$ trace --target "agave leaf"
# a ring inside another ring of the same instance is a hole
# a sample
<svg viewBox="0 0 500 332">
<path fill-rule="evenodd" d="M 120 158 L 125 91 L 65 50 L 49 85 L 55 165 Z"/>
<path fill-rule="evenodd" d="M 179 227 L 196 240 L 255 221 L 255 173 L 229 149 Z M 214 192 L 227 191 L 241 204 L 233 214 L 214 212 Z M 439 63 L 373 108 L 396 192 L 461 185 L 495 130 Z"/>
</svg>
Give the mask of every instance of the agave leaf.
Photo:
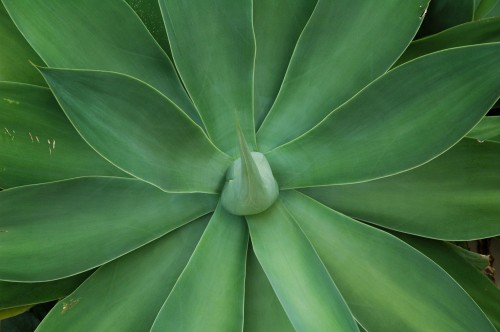
<svg viewBox="0 0 500 332">
<path fill-rule="evenodd" d="M 86 272 L 71 277 L 47 282 L 32 283 L 20 282 L 10 282 L 0 281 L 0 292 L 1 296 L 0 301 L 0 308 L 4 309 L 9 308 L 27 305 L 33 305 L 39 303 L 46 302 L 64 297 L 69 294 L 81 284 L 86 279 L 90 276 L 91 272 Z"/>
<path fill-rule="evenodd" d="M 157 314 L 189 259 L 206 225 L 208 218 L 204 217 L 199 220 L 192 222 L 141 248 L 101 267 L 75 291 L 57 304 L 42 322 L 37 331 L 149 331 Z"/>
<path fill-rule="evenodd" d="M 489 116 L 483 118 L 467 135 L 468 137 L 475 138 L 480 141 L 486 141 L 486 140 L 495 142 L 500 143 L 500 116 Z"/>
<path fill-rule="evenodd" d="M 20 83 L 0 82 L 0 127 L 2 131 L 0 135 L 0 187 L 5 188 L 29 184 L 59 180 L 82 176 L 95 175 L 128 177 L 128 175 L 112 165 L 100 156 L 86 144 L 69 122 L 53 97 L 49 89 Z"/>
<path fill-rule="evenodd" d="M 252 2 L 248 0 L 241 1 L 227 0 L 220 0 L 215 3 L 204 0 L 179 1 L 175 0 L 159 0 L 160 6 L 165 22 L 175 64 L 188 91 L 201 116 L 209 136 L 216 145 L 224 151 L 236 157 L 238 150 L 237 138 L 234 122 L 234 113 L 236 112 L 245 137 L 251 146 L 255 146 L 253 103 L 253 76 L 255 52 L 255 42 L 252 27 Z"/>
<path fill-rule="evenodd" d="M 270 332 L 281 331 L 279 332 L 295 331 L 265 274 L 251 247 L 248 254 L 247 262 L 245 298 L 244 331 L 266 332 Z"/>
<path fill-rule="evenodd" d="M 186 267 L 180 276 L 160 311 L 150 331 L 241 331 L 243 327 L 243 316 L 245 271 L 248 242 L 248 232 L 243 218 L 232 215 L 223 210 L 219 204 Z M 199 282 L 202 275 L 203 282 Z"/>
<path fill-rule="evenodd" d="M 500 205 L 498 200 L 500 193 L 500 174 L 497 169 L 500 162 L 500 144 L 491 142 L 479 143 L 475 140 L 466 138 L 446 153 L 425 165 L 410 171 L 386 178 L 357 184 L 303 189 L 305 193 L 332 208 L 353 217 L 403 232 L 428 237 L 449 240 L 467 240 L 495 236 L 500 234 Z"/>
<path fill-rule="evenodd" d="M 428 0 L 405 1 L 393 0 L 386 0 L 383 5 L 376 1 L 361 1 L 343 0 L 339 1 L 319 0 L 315 9 L 296 46 L 279 93 L 273 106 L 258 132 L 258 144 L 261 151 L 265 152 L 298 136 L 314 126 L 334 109 L 350 98 L 370 82 L 385 72 L 405 49 L 415 34 L 421 21 L 420 16 L 427 6 Z"/>
<path fill-rule="evenodd" d="M 500 85 L 500 42 L 452 49 L 430 54 L 398 67 L 374 82 L 348 102 L 332 113 L 316 127 L 297 139 L 266 154 L 280 188 L 291 188 L 360 182 L 395 174 L 419 166 L 447 150 L 478 122 L 499 97 Z"/>
<path fill-rule="evenodd" d="M 486 17 L 490 16 L 491 14 L 495 15 L 495 12 L 491 13 L 496 9 L 500 8 L 500 1 L 498 0 L 475 0 L 476 4 L 474 14 L 474 19 L 477 20 Z"/>
<path fill-rule="evenodd" d="M 44 0 L 3 0 L 4 5 L 18 28 L 27 40 L 48 66 L 55 67 L 113 71 L 133 76 L 155 87 L 170 99 L 193 119 L 199 122 L 199 117 L 180 82 L 173 66 L 168 57 L 150 34 L 134 11 L 123 1 L 105 1 L 97 0 L 75 1 L 57 0 L 48 2 Z"/>
<path fill-rule="evenodd" d="M 486 19 L 478 21 L 469 22 L 456 26 L 450 28 L 439 33 L 412 42 L 402 55 L 394 65 L 394 67 L 418 57 L 444 49 L 469 45 L 496 42 L 500 42 L 500 17 L 496 18 Z"/>
<path fill-rule="evenodd" d="M 432 0 L 430 4 L 421 27 L 417 35 L 417 38 L 421 38 L 430 35 L 434 34 L 460 24 L 472 21 L 473 19 L 475 7 L 475 0 Z"/>
<path fill-rule="evenodd" d="M 163 19 L 161 13 L 158 1 L 156 0 L 125 0 L 129 4 L 139 17 L 156 41 L 169 56 L 171 60 L 171 52 L 165 27 Z"/>
<path fill-rule="evenodd" d="M 298 38 L 308 20 L 317 1 L 313 0 L 285 1 L 253 0 L 253 21 L 256 43 L 256 52 L 254 82 L 254 112 L 256 128 L 258 128 L 272 105 L 277 95 Z"/>
<path fill-rule="evenodd" d="M 25 312 L 31 308 L 33 306 L 31 305 L 28 305 L 24 306 L 16 307 L 5 309 L 1 309 L 0 312 L 0 321 L 5 319 L 19 315 Z"/>
<path fill-rule="evenodd" d="M 496 331 L 490 322 L 476 304 L 454 280 L 435 263 L 422 254 L 394 236 L 340 214 L 295 191 L 288 191 L 281 194 L 284 203 L 311 241 L 356 318 L 368 331 L 399 331 L 403 325 L 407 330 L 430 331 Z"/>
<path fill-rule="evenodd" d="M 125 75 L 106 72 L 74 70 L 60 70 L 43 68 L 42 72 L 67 116 L 85 140 L 103 156 L 125 171 L 167 191 L 180 192 L 200 192 L 215 193 L 219 191 L 223 183 L 226 170 L 232 160 L 216 148 L 208 139 L 201 128 L 193 122 L 171 102 L 157 91 L 140 81 Z"/>
<path fill-rule="evenodd" d="M 43 62 L 26 41 L 22 35 L 18 30 L 8 15 L 3 5 L 0 0 L 0 45 L 2 45 L 2 50 L 0 53 L 0 81 L 14 81 L 39 85 L 45 85 L 43 78 L 37 72 L 32 63 L 43 66 Z"/>
<path fill-rule="evenodd" d="M 210 195 L 192 194 L 169 194 L 139 180 L 101 177 L 102 178 L 85 178 L 14 188 L 0 192 L 0 230 L 0 259 L 3 263 L 0 267 L 0 280 L 13 281 L 47 281 L 65 277 L 93 268 L 135 249 L 213 210 L 216 198 Z"/>
<path fill-rule="evenodd" d="M 488 317 L 498 331 L 500 329 L 500 290 L 483 274 L 472 265 L 455 250 L 463 250 L 449 243 L 447 243 L 398 233 L 397 236 L 424 254 L 438 264 L 452 277 L 457 281 L 479 306 Z"/>
<path fill-rule="evenodd" d="M 308 240 L 284 205 L 278 200 L 273 206 L 263 213 L 246 217 L 255 253 L 275 292 L 295 329 L 299 331 L 359 331 L 342 296 L 328 274 L 323 264 Z"/>
</svg>

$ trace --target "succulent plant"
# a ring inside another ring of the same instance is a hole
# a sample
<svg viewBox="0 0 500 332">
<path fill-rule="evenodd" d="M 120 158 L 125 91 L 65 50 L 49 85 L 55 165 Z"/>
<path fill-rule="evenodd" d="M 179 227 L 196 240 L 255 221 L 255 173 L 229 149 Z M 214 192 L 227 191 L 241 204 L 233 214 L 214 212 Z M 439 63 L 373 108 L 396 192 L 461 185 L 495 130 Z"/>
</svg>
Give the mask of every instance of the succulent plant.
<svg viewBox="0 0 500 332">
<path fill-rule="evenodd" d="M 0 51 L 0 188 L 0 317 L 12 316 L 37 303 L 60 299 L 40 325 L 38 331 L 358 331 L 398 331 L 402 329 L 425 331 L 493 331 L 500 326 L 499 292 L 471 262 L 478 258 L 447 241 L 463 241 L 500 235 L 499 123 L 482 119 L 500 95 L 500 19 L 466 23 L 411 43 L 427 11 L 428 0 L 398 1 L 276 1 L 190 0 L 129 1 L 1 0 L 0 42 L 9 46 Z"/>
</svg>

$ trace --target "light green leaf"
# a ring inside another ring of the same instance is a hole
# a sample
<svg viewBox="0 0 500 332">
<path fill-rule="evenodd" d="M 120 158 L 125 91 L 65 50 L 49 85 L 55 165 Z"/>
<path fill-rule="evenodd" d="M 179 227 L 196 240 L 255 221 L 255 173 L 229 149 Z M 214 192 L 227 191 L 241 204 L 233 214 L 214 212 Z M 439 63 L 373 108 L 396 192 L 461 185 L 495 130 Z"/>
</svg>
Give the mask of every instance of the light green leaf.
<svg viewBox="0 0 500 332">
<path fill-rule="evenodd" d="M 78 1 L 56 0 L 49 1 L 41 0 L 2 0 L 5 6 L 20 31 L 48 66 L 55 67 L 113 71 L 133 76 L 153 86 L 170 99 L 193 119 L 199 122 L 199 116 L 182 86 L 173 66 L 168 57 L 150 34 L 134 11 L 123 1 L 108 1 L 94 0 Z"/>
<path fill-rule="evenodd" d="M 295 331 L 265 274 L 252 249 L 250 249 L 248 254 L 247 263 L 247 268 L 245 298 L 244 331 L 249 332 L 253 331 L 258 332 L 274 332 L 278 331 L 283 332 L 291 332 Z"/>
<path fill-rule="evenodd" d="M 175 64 L 190 95 L 200 114 L 209 136 L 216 145 L 224 151 L 236 157 L 238 148 L 234 114 L 238 116 L 245 137 L 251 146 L 255 146 L 253 103 L 253 78 L 255 51 L 255 43 L 252 25 L 252 1 L 219 0 L 215 1 L 197 0 L 184 1 L 172 0 L 159 0 L 160 5 L 167 30 Z"/>
<path fill-rule="evenodd" d="M 49 89 L 20 83 L 0 82 L 0 187 L 5 188 L 35 183 L 59 180 L 81 176 L 96 175 L 106 175 L 124 177 L 130 177 L 98 155 L 95 151 L 86 144 L 70 123 L 53 97 Z"/>
<path fill-rule="evenodd" d="M 256 52 L 254 82 L 255 123 L 257 128 L 259 127 L 273 103 L 281 85 L 293 51 L 299 36 L 308 20 L 317 1 L 313 0 L 283 1 L 253 0 L 253 21 L 256 43 Z"/>
<path fill-rule="evenodd" d="M 0 280 L 13 281 L 48 281 L 79 273 L 100 265 L 127 253 L 213 210 L 216 202 L 216 196 L 197 194 L 169 194 L 139 180 L 101 177 L 102 178 L 85 178 L 14 188 L 0 192 L 0 257 Z"/>
<path fill-rule="evenodd" d="M 464 46 L 468 45 L 498 42 L 500 41 L 500 17 L 498 18 L 486 19 L 478 21 L 470 22 L 455 26 L 436 34 L 412 42 L 402 55 L 394 65 L 397 66 L 420 56 L 449 48 Z"/>
<path fill-rule="evenodd" d="M 500 160 L 500 143 L 486 142 L 481 144 L 472 139 L 463 139 L 460 143 L 438 158 L 416 169 L 390 177 L 358 184 L 303 189 L 305 193 L 332 208 L 353 217 L 403 232 L 427 237 L 451 240 L 467 240 L 494 236 L 500 234 L 500 174 L 499 170 Z"/>
<path fill-rule="evenodd" d="M 70 277 L 49 282 L 29 283 L 0 281 L 0 308 L 4 309 L 26 305 L 33 305 L 39 303 L 46 302 L 64 297 L 70 293 L 80 285 L 84 280 L 88 278 L 91 273 L 87 272 Z"/>
<path fill-rule="evenodd" d="M 248 232 L 243 218 L 232 215 L 223 210 L 219 204 L 186 267 L 180 276 L 158 315 L 150 331 L 241 331 L 243 327 L 243 316 L 245 271 L 248 242 Z"/>
<path fill-rule="evenodd" d="M 44 68 L 42 72 L 67 116 L 87 142 L 108 160 L 127 172 L 167 191 L 178 192 L 203 192 L 214 193 L 221 190 L 225 173 L 231 162 L 230 158 L 213 146 L 201 129 L 173 104 L 156 90 L 140 81 L 124 75 L 108 72 L 48 69 Z"/>
<path fill-rule="evenodd" d="M 8 318 L 16 316 L 25 312 L 31 308 L 33 306 L 31 305 L 26 305 L 28 306 L 23 306 L 5 309 L 0 310 L 0 321 Z"/>
<path fill-rule="evenodd" d="M 402 241 L 391 235 L 340 214 L 295 191 L 282 192 L 283 202 L 297 221 L 314 246 L 356 318 L 367 331 L 401 331 L 402 326 L 405 330 L 422 331 L 496 331 L 482 311 L 463 289 L 444 271 L 436 264 L 425 256 Z"/>
<path fill-rule="evenodd" d="M 483 274 L 457 253 L 456 250 L 463 250 L 449 243 L 417 237 L 398 233 L 397 236 L 424 254 L 438 264 L 452 277 L 457 281 L 479 306 L 498 330 L 500 330 L 500 290 Z"/>
<path fill-rule="evenodd" d="M 3 5 L 0 0 L 0 45 L 2 45 L 2 50 L 0 53 L 0 81 L 13 81 L 41 85 L 45 85 L 44 80 L 31 63 L 43 66 L 43 62 L 26 41 L 22 35 L 18 30 L 8 15 Z"/>
<path fill-rule="evenodd" d="M 348 102 L 332 113 L 316 127 L 297 139 L 266 154 L 280 188 L 292 188 L 360 182 L 391 175 L 416 167 L 434 158 L 448 149 L 473 127 L 496 101 L 500 92 L 500 43 L 495 43 L 451 49 L 425 56 L 398 67 L 374 82 Z"/>
<path fill-rule="evenodd" d="M 295 49 L 278 96 L 272 108 L 258 132 L 258 143 L 260 151 L 266 152 L 295 138 L 310 129 L 337 107 L 347 100 L 373 80 L 385 72 L 400 55 L 414 36 L 420 23 L 420 17 L 429 0 L 404 1 L 387 0 L 381 5 L 378 1 L 344 0 L 333 1 L 329 0 L 319 0 L 310 20 L 302 33 Z"/>
<path fill-rule="evenodd" d="M 421 38 L 430 35 L 434 34 L 460 24 L 472 21 L 474 15 L 475 5 L 474 0 L 432 0 L 430 4 L 421 27 L 417 35 L 417 38 Z"/>
<path fill-rule="evenodd" d="M 486 140 L 495 142 L 500 143 L 500 116 L 489 116 L 483 118 L 466 136 L 477 139 L 481 142 Z"/>
<path fill-rule="evenodd" d="M 189 259 L 209 219 L 205 217 L 181 227 L 181 228 L 100 268 L 85 282 L 75 291 L 57 304 L 42 322 L 37 331 L 41 332 L 66 331 L 149 331 L 157 314 Z"/>
<path fill-rule="evenodd" d="M 156 41 L 169 56 L 171 60 L 171 52 L 165 27 L 161 13 L 158 1 L 156 0 L 125 0 L 132 8 L 140 18 L 143 23 L 147 28 Z"/>
<path fill-rule="evenodd" d="M 347 306 L 338 290 L 312 246 L 297 224 L 293 217 L 279 200 L 264 213 L 246 217 L 254 250 L 256 255 L 276 294 L 295 329 L 299 331 L 359 331 Z"/>
</svg>

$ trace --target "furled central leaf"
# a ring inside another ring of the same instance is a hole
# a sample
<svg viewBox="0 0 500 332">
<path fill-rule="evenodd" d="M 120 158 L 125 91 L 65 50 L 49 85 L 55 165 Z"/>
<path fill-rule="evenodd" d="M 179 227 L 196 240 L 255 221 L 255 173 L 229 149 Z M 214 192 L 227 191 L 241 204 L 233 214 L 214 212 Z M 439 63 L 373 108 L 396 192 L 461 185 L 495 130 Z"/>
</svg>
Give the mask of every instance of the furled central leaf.
<svg viewBox="0 0 500 332">
<path fill-rule="evenodd" d="M 226 210 L 236 215 L 250 215 L 259 213 L 270 207 L 278 198 L 279 190 L 277 183 L 273 176 L 269 163 L 263 154 L 258 152 L 251 152 L 246 142 L 239 125 L 237 125 L 237 130 L 240 149 L 240 158 L 235 161 L 226 174 L 226 183 L 222 192 L 221 203 Z"/>
</svg>

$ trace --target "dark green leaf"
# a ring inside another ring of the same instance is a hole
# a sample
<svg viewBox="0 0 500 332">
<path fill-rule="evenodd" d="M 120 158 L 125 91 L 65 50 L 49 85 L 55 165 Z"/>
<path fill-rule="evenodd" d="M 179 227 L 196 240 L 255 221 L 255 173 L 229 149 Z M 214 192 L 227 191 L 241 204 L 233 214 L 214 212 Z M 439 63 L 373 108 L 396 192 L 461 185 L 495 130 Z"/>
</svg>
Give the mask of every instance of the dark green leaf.
<svg viewBox="0 0 500 332">
<path fill-rule="evenodd" d="M 305 193 L 334 209 L 347 214 L 352 217 L 368 221 L 392 229 L 428 237 L 452 240 L 464 240 L 488 237 L 500 234 L 500 174 L 499 170 L 500 160 L 500 143 L 486 142 L 481 144 L 472 139 L 464 139 L 447 152 L 434 160 L 416 169 L 390 177 L 358 184 L 303 189 Z"/>
<path fill-rule="evenodd" d="M 69 294 L 79 286 L 84 280 L 88 278 L 91 273 L 87 272 L 70 277 L 48 282 L 32 283 L 10 282 L 0 281 L 0 308 L 8 308 L 26 305 L 33 305 L 39 303 L 46 302 L 64 297 Z"/>
<path fill-rule="evenodd" d="M 45 68 L 42 72 L 66 114 L 86 141 L 108 160 L 127 172 L 167 191 L 180 192 L 203 192 L 214 193 L 221 190 L 225 173 L 231 162 L 230 158 L 213 146 L 201 129 L 173 104 L 156 90 L 140 81 L 124 75 L 109 72 L 49 69 Z"/>
<path fill-rule="evenodd" d="M 31 63 L 43 66 L 43 62 L 26 41 L 9 17 L 3 5 L 0 0 L 0 45 L 2 45 L 2 50 L 0 53 L 0 81 L 13 81 L 41 85 L 45 85 L 44 80 Z"/>
<path fill-rule="evenodd" d="M 417 38 L 421 38 L 430 35 L 434 34 L 460 24 L 472 21 L 475 7 L 474 0 L 432 0 L 430 4 L 421 27 L 417 35 Z"/>
<path fill-rule="evenodd" d="M 500 43 L 495 43 L 451 49 L 425 56 L 398 67 L 371 84 L 347 103 L 332 113 L 316 127 L 297 139 L 266 154 L 280 188 L 291 188 L 360 182 L 395 174 L 418 166 L 434 158 L 452 146 L 475 125 L 496 101 L 500 92 Z"/>
<path fill-rule="evenodd" d="M 288 191 L 281 194 L 284 203 L 314 246 L 356 318 L 367 331 L 400 331 L 403 326 L 405 330 L 422 331 L 495 331 L 489 320 L 469 296 L 450 276 L 431 260 L 404 242 L 389 234 L 344 216 L 295 191 Z"/>
<path fill-rule="evenodd" d="M 466 136 L 477 139 L 481 142 L 486 140 L 495 142 L 500 143 L 500 116 L 489 116 L 483 118 Z"/>
<path fill-rule="evenodd" d="M 495 15 L 495 11 L 493 10 L 500 8 L 500 1 L 498 0 L 476 0 L 476 7 L 474 13 L 474 19 L 476 20 L 493 15 L 494 17 Z"/>
<path fill-rule="evenodd" d="M 100 178 L 84 178 L 16 188 L 0 192 L 0 257 L 0 280 L 13 281 L 46 281 L 61 278 L 85 271 L 114 259 L 143 245 L 213 210 L 217 197 L 199 194 L 169 194 L 139 180 L 102 177 Z"/>
<path fill-rule="evenodd" d="M 457 47 L 476 44 L 500 42 L 500 17 L 465 23 L 451 28 L 437 34 L 424 38 L 412 42 L 402 55 L 394 65 L 397 66 L 420 56 L 449 48 Z"/>
</svg>

